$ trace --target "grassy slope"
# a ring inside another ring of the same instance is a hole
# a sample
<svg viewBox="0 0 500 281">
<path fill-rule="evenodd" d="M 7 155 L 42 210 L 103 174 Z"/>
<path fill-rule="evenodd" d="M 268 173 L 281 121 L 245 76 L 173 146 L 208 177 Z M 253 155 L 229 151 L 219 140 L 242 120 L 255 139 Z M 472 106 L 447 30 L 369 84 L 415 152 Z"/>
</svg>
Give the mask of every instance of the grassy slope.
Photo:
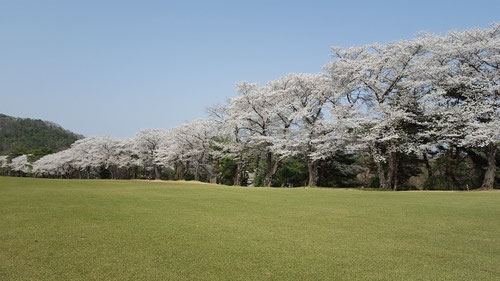
<svg viewBox="0 0 500 281">
<path fill-rule="evenodd" d="M 215 186 L 192 183 L 90 180 L 56 180 L 0 177 L 0 280 L 335 280 L 500 280 L 500 192 L 368 192 L 349 190 L 244 188 Z"/>
</svg>

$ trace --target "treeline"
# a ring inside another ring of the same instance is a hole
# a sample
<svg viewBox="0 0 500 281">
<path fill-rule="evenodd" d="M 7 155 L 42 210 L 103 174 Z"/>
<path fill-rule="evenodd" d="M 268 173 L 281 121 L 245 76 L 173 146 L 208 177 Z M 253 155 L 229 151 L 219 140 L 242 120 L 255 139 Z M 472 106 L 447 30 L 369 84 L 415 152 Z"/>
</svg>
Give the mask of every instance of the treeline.
<svg viewBox="0 0 500 281">
<path fill-rule="evenodd" d="M 325 66 L 325 73 L 313 74 L 290 74 L 264 84 L 242 82 L 237 85 L 239 96 L 231 99 L 225 104 L 209 108 L 211 119 L 193 121 L 170 130 L 152 129 L 142 130 L 130 139 L 90 138 L 77 141 L 67 150 L 45 156 L 31 164 L 26 155 L 0 161 L 4 173 L 17 173 L 41 177 L 188 179 L 237 185 L 274 186 L 361 186 L 395 190 L 421 188 L 430 189 L 493 189 L 497 183 L 498 146 L 500 139 L 500 25 L 496 24 L 488 29 L 473 29 L 460 32 L 451 32 L 443 36 L 427 34 L 416 39 L 348 48 L 332 47 L 332 61 Z M 417 178 L 419 183 L 411 182 Z"/>
<path fill-rule="evenodd" d="M 31 162 L 37 160 L 45 155 L 69 148 L 73 142 L 84 137 L 64 129 L 58 125 L 47 121 L 24 118 L 14 118 L 0 113 L 0 155 L 7 155 L 11 159 L 24 154 L 29 154 Z"/>
</svg>

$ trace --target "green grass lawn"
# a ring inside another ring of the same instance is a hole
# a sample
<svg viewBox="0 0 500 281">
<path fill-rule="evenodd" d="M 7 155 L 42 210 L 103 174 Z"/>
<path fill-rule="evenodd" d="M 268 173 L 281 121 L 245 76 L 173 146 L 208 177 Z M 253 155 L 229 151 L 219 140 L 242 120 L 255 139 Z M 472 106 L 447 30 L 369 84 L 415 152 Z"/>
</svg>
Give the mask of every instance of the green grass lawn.
<svg viewBox="0 0 500 281">
<path fill-rule="evenodd" d="M 0 177 L 0 280 L 259 280 L 500 280 L 500 192 L 386 192 L 330 189 L 286 189 L 230 187 L 196 183 L 94 180 L 61 180 Z"/>
</svg>

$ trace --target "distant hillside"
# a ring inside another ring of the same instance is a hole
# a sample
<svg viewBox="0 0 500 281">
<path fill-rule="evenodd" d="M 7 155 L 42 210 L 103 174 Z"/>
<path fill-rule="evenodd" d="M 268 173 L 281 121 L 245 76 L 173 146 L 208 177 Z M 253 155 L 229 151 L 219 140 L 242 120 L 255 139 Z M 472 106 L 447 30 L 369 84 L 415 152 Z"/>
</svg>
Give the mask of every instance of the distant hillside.
<svg viewBox="0 0 500 281">
<path fill-rule="evenodd" d="M 7 155 L 15 156 L 28 153 L 39 154 L 46 154 L 58 151 L 67 148 L 78 139 L 84 138 L 82 136 L 71 132 L 52 122 L 25 118 L 19 118 L 11 117 L 0 113 L 0 155 Z"/>
</svg>

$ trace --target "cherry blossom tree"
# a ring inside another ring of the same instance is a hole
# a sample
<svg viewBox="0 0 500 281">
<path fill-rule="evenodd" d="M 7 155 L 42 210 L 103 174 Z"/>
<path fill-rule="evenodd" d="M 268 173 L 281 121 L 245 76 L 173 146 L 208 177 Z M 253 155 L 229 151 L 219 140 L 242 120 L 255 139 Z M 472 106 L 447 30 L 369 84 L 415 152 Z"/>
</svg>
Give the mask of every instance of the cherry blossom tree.
<svg viewBox="0 0 500 281">
<path fill-rule="evenodd" d="M 237 89 L 240 94 L 238 97 L 231 99 L 227 108 L 227 114 L 225 119 L 232 127 L 237 128 L 239 136 L 245 136 L 247 143 L 251 144 L 257 151 L 261 151 L 256 158 L 256 163 L 260 162 L 261 157 L 264 157 L 265 164 L 263 173 L 264 177 L 264 186 L 270 186 L 272 179 L 278 168 L 280 156 L 273 153 L 271 138 L 279 131 L 278 117 L 274 111 L 272 96 L 272 91 L 267 87 L 253 83 L 243 82 L 237 85 Z"/>
<path fill-rule="evenodd" d="M 0 157 L 0 169 L 7 169 L 8 167 L 8 156 L 4 155 L 3 155 L 1 156 Z"/>
<path fill-rule="evenodd" d="M 152 167 L 154 174 L 154 179 L 161 179 L 161 171 L 162 163 L 160 153 L 159 153 L 162 147 L 167 147 L 169 138 L 169 134 L 166 130 L 160 129 L 145 129 L 138 132 L 133 138 L 134 148 L 137 153 L 139 157 L 143 162 L 145 167 Z"/>
<path fill-rule="evenodd" d="M 10 164 L 9 165 L 9 166 L 12 171 L 19 172 L 26 174 L 30 172 L 32 168 L 31 164 L 28 161 L 28 159 L 27 155 L 22 155 L 12 159 Z"/>
<path fill-rule="evenodd" d="M 427 113 L 433 125 L 429 134 L 439 142 L 444 143 L 449 147 L 454 145 L 466 148 L 478 147 L 484 150 L 488 164 L 481 188 L 486 189 L 492 189 L 494 185 L 496 166 L 495 156 L 500 138 L 500 24 L 494 24 L 490 29 L 472 29 L 460 32 L 454 31 L 442 37 L 428 34 L 428 40 L 434 42 L 431 49 L 434 61 L 433 85 L 436 90 L 426 101 Z"/>
<path fill-rule="evenodd" d="M 242 185 L 242 180 L 247 168 L 251 161 L 251 155 L 255 154 L 249 138 L 248 131 L 242 128 L 243 124 L 239 118 L 233 118 L 236 116 L 230 116 L 227 114 L 232 113 L 234 114 L 238 112 L 229 112 L 228 105 L 217 105 L 209 108 L 208 112 L 210 116 L 217 124 L 219 131 L 217 138 L 214 144 L 215 151 L 213 153 L 215 158 L 219 161 L 227 158 L 236 162 L 236 168 L 233 177 L 233 185 L 238 186 Z"/>
<path fill-rule="evenodd" d="M 321 146 L 322 135 L 326 133 L 326 123 L 324 117 L 325 106 L 327 102 L 336 100 L 334 89 L 331 78 L 327 75 L 323 74 L 290 74 L 276 80 L 269 82 L 268 86 L 271 89 L 273 110 L 278 117 L 281 130 L 277 130 L 278 133 L 272 136 L 269 141 L 272 145 L 273 151 L 277 154 L 283 156 L 293 156 L 299 154 L 304 156 L 308 167 L 309 179 L 308 186 L 316 186 L 318 177 L 318 160 L 322 157 L 318 157 L 318 146 Z"/>
<path fill-rule="evenodd" d="M 165 154 L 170 161 L 177 165 L 177 169 L 184 169 L 184 171 L 178 171 L 179 175 L 183 174 L 187 171 L 192 172 L 195 180 L 200 181 L 204 175 L 209 180 L 214 182 L 215 174 L 213 169 L 214 159 L 214 139 L 219 131 L 217 127 L 217 123 L 213 120 L 209 119 L 197 119 L 172 129 L 171 134 L 169 152 Z"/>
<path fill-rule="evenodd" d="M 69 177 L 75 170 L 73 163 L 73 161 L 77 158 L 73 150 L 68 149 L 55 153 L 46 155 L 38 160 L 33 164 L 33 172 L 35 176 L 42 177 Z"/>
<path fill-rule="evenodd" d="M 358 150 L 367 149 L 376 164 L 381 189 L 397 188 L 397 183 L 398 157 L 400 153 L 410 153 L 415 151 L 418 146 L 412 135 L 406 132 L 405 127 L 417 125 L 418 119 L 414 110 L 421 95 L 425 93 L 427 83 L 419 77 L 426 69 L 420 58 L 427 53 L 422 42 L 418 40 L 392 42 L 386 45 L 375 44 L 344 49 L 336 47 L 332 48 L 335 61 L 325 66 L 334 79 L 338 79 L 345 88 L 345 100 L 350 103 L 357 104 L 360 115 L 354 123 L 357 135 Z"/>
</svg>

